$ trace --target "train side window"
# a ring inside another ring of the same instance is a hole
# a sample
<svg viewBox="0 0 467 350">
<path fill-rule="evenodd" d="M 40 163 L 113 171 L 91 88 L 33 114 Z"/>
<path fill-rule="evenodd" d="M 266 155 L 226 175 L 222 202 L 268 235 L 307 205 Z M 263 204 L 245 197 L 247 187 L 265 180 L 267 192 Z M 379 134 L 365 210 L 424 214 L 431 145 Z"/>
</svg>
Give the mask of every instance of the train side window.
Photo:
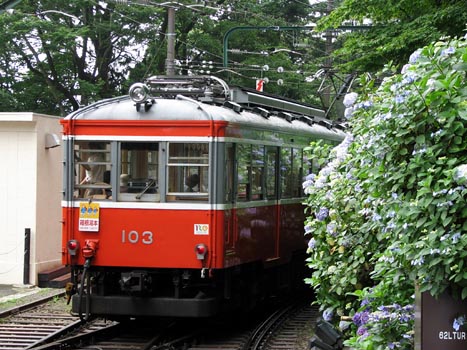
<svg viewBox="0 0 467 350">
<path fill-rule="evenodd" d="M 167 200 L 208 200 L 209 174 L 209 143 L 184 143 L 170 142 L 168 145 L 167 176 Z"/>
<path fill-rule="evenodd" d="M 302 180 L 303 166 L 303 154 L 302 150 L 297 148 L 292 148 L 292 171 L 291 186 L 290 190 L 292 197 L 301 197 L 303 192 L 301 184 Z"/>
<path fill-rule="evenodd" d="M 92 199 L 103 200 L 112 198 L 111 189 L 111 166 L 110 143 L 108 142 L 76 141 L 74 145 L 74 165 L 75 169 L 74 194 L 74 198 Z"/>
<path fill-rule="evenodd" d="M 303 171 L 303 153 L 301 149 L 293 148 L 281 148 L 281 198 L 299 197 L 302 195 L 301 184 L 302 175 Z"/>
<path fill-rule="evenodd" d="M 234 146 L 231 142 L 225 145 L 225 202 L 228 203 L 232 202 L 234 198 L 233 191 L 234 187 L 233 182 L 234 184 L 234 157 L 235 153 L 234 150 Z"/>
<path fill-rule="evenodd" d="M 287 198 L 291 197 L 290 189 L 291 187 L 292 162 L 292 158 L 291 156 L 292 152 L 291 148 L 283 147 L 280 151 L 280 180 L 281 194 L 281 198 Z"/>
<path fill-rule="evenodd" d="M 265 165 L 265 147 L 261 145 L 252 145 L 252 153 L 251 161 L 252 159 L 251 168 L 251 182 L 252 186 L 251 191 L 251 200 L 259 200 L 264 198 L 264 193 L 265 187 L 264 183 Z"/>
<path fill-rule="evenodd" d="M 267 198 L 271 199 L 276 198 L 277 192 L 276 193 L 277 181 L 277 163 L 278 147 L 266 147 L 266 173 L 265 177 L 266 193 Z"/>
<path fill-rule="evenodd" d="M 250 144 L 238 144 L 237 147 L 237 197 L 236 195 L 238 201 L 246 201 L 250 199 L 250 192 L 251 190 L 250 181 L 251 165 L 252 147 Z"/>
<path fill-rule="evenodd" d="M 121 201 L 159 201 L 160 197 L 158 189 L 158 176 L 159 166 L 158 162 L 159 156 L 159 144 L 148 142 L 123 142 L 120 147 L 119 176 L 119 194 L 118 199 Z"/>
</svg>

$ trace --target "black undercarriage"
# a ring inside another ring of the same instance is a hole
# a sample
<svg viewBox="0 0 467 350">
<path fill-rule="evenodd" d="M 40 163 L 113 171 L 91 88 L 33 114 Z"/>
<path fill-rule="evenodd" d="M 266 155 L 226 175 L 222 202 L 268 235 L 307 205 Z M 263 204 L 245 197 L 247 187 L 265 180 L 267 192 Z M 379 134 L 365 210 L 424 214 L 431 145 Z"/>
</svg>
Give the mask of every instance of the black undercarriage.
<svg viewBox="0 0 467 350">
<path fill-rule="evenodd" d="M 294 264 L 281 265 L 266 269 L 259 263 L 247 264 L 222 270 L 190 269 L 132 269 L 93 267 L 86 271 L 76 268 L 72 271 L 78 292 L 72 297 L 72 312 L 83 316 L 104 316 L 108 318 L 161 316 L 174 317 L 209 317 L 230 309 L 249 309 L 268 296 L 289 291 L 295 285 L 302 285 L 304 262 L 299 260 Z M 80 283 L 84 278 L 84 284 Z"/>
</svg>

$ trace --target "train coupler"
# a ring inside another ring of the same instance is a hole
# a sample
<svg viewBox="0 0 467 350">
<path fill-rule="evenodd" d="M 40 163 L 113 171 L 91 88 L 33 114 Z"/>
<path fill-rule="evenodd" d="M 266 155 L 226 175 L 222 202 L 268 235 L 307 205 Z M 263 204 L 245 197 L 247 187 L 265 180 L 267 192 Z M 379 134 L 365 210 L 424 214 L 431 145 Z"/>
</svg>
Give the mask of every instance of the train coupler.
<svg viewBox="0 0 467 350">
<path fill-rule="evenodd" d="M 99 240 L 91 239 L 87 239 L 89 240 L 85 240 L 85 244 L 83 248 L 82 249 L 82 254 L 85 259 L 90 259 L 94 257 L 98 248 L 99 244 Z"/>
</svg>

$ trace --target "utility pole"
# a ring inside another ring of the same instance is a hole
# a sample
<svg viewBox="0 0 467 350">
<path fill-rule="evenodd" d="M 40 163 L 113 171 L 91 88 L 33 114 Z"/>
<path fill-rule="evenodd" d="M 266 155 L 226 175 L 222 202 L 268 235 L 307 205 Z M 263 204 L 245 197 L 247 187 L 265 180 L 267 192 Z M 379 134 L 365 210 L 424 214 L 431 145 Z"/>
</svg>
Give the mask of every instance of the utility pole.
<svg viewBox="0 0 467 350">
<path fill-rule="evenodd" d="M 114 2 L 122 4 L 129 4 L 133 3 L 143 5 L 152 5 L 166 7 L 167 9 L 167 30 L 166 34 L 167 44 L 167 54 L 165 62 L 166 75 L 171 76 L 175 75 L 175 13 L 175 9 L 174 5 L 182 5 L 175 2 L 166 2 L 159 4 L 151 3 L 147 0 L 113 0 Z"/>
<path fill-rule="evenodd" d="M 166 37 L 167 35 L 167 50 L 166 65 L 165 63 L 166 69 L 166 75 L 171 76 L 175 75 L 175 34 L 175 8 L 171 6 L 167 8 L 168 23 Z"/>
<path fill-rule="evenodd" d="M 198 8 L 204 9 L 208 9 L 216 11 L 220 9 L 213 7 L 209 6 L 204 3 L 200 4 L 193 4 L 189 5 L 180 3 L 175 1 L 169 1 L 165 2 L 157 3 L 147 0 L 113 0 L 114 2 L 122 4 L 128 4 L 133 3 L 143 5 L 159 6 L 162 7 L 167 8 L 167 30 L 166 34 L 167 44 L 167 54 L 165 62 L 166 75 L 171 76 L 175 76 L 175 41 L 176 37 L 175 26 L 175 13 L 176 9 L 181 8 L 187 8 L 193 11 L 199 11 Z M 20 0 L 10 0 L 10 2 L 15 1 L 22 1 Z"/>
<path fill-rule="evenodd" d="M 333 50 L 333 29 L 329 29 L 325 31 L 325 54 L 326 56 L 324 64 L 324 69 L 328 76 L 332 77 L 332 65 L 333 65 L 332 61 L 331 54 Z M 322 90 L 320 96 L 322 102 L 324 106 L 328 113 L 331 106 L 330 100 L 331 100 L 331 85 L 326 85 Z M 327 0 L 327 14 L 331 13 L 334 7 L 334 3 L 333 0 Z"/>
</svg>

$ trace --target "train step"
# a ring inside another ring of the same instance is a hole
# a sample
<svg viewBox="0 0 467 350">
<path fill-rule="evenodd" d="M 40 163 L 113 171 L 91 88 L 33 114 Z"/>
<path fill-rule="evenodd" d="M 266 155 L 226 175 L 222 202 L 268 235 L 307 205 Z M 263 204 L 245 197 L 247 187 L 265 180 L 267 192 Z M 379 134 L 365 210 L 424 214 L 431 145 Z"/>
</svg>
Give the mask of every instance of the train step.
<svg viewBox="0 0 467 350">
<path fill-rule="evenodd" d="M 42 272 L 38 274 L 38 286 L 42 288 L 63 288 L 70 279 L 70 268 L 65 266 L 61 266 L 61 267 Z"/>
<path fill-rule="evenodd" d="M 48 282 L 48 287 L 51 288 L 65 288 L 66 284 L 67 283 L 71 281 L 71 273 L 67 273 L 67 274 L 58 277 Z"/>
</svg>

